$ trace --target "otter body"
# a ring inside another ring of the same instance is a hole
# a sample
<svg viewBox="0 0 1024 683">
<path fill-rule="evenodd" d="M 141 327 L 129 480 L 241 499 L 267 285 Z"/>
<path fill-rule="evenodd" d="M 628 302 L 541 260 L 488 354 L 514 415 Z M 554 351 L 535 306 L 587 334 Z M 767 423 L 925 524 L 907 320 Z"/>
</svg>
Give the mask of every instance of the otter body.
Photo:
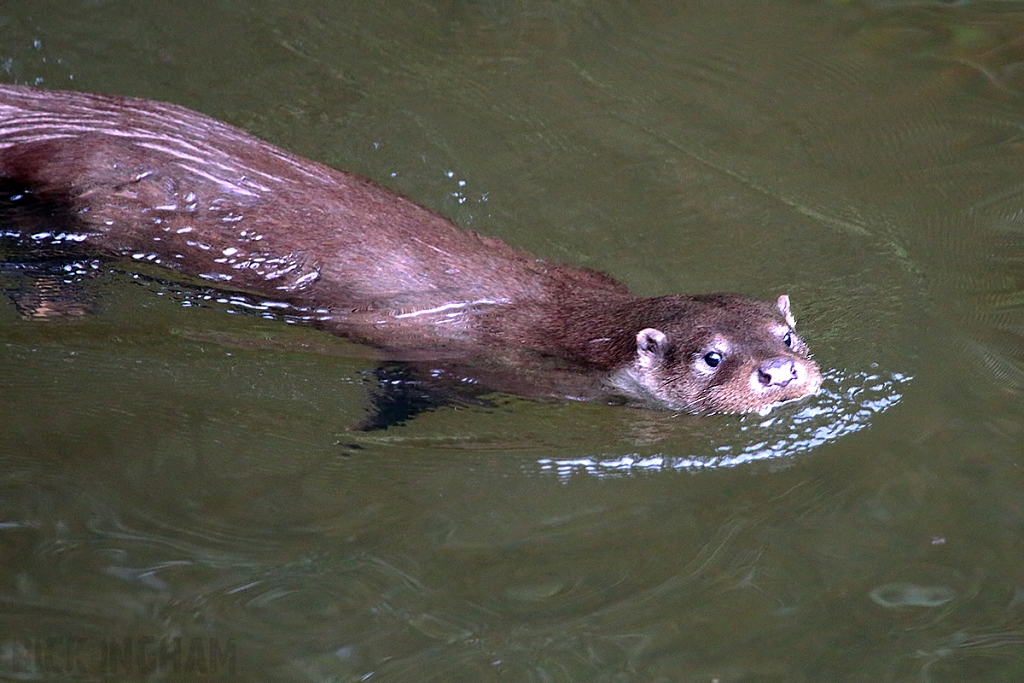
<svg viewBox="0 0 1024 683">
<path fill-rule="evenodd" d="M 498 240 L 460 229 L 449 220 L 367 180 L 288 153 L 242 131 L 182 107 L 144 100 L 0 85 L 0 176 L 42 200 L 69 208 L 78 240 L 103 253 L 155 263 L 209 281 L 218 287 L 284 302 L 308 311 L 315 324 L 331 332 L 380 348 L 384 357 L 448 370 L 485 387 L 525 395 L 591 400 L 612 400 L 697 413 L 758 411 L 817 392 L 822 376 L 794 329 L 788 296 L 771 303 L 733 294 L 640 298 L 608 276 L 586 269 L 545 263 Z"/>
</svg>

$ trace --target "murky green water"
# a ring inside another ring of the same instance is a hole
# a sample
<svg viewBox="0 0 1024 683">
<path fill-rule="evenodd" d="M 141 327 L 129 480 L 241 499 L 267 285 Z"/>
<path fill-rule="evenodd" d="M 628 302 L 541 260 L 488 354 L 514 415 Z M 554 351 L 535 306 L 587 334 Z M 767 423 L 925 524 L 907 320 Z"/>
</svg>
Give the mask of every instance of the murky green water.
<svg viewBox="0 0 1024 683">
<path fill-rule="evenodd" d="M 371 358 L 362 348 L 281 322 L 230 313 L 230 304 L 185 307 L 171 288 L 121 272 L 96 283 L 97 313 L 81 320 L 26 322 L 11 305 L 0 306 L 0 676 L 17 680 L 564 681 L 839 681 L 1004 682 L 1024 680 L 1024 154 L 1024 14 L 1013 4 L 569 2 L 73 2 L 14 0 L 0 6 L 0 80 L 160 98 L 200 109 L 304 155 L 368 175 L 469 226 L 545 256 L 606 270 L 641 294 L 719 290 L 792 295 L 803 334 L 829 373 L 823 396 L 762 418 L 694 418 L 605 407 L 498 400 L 493 407 L 437 410 L 399 428 L 364 436 L 345 431 L 363 416 Z"/>
</svg>

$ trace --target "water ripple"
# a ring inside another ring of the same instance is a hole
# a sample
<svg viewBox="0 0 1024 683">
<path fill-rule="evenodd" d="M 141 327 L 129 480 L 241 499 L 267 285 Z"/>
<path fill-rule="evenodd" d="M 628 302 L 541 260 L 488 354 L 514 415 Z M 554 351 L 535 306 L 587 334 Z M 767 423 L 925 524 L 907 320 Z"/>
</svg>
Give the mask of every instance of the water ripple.
<svg viewBox="0 0 1024 683">
<path fill-rule="evenodd" d="M 826 372 L 821 393 L 793 414 L 784 409 L 766 417 L 746 416 L 740 419 L 740 438 L 733 437 L 726 443 L 710 443 L 713 453 L 706 455 L 661 453 L 646 455 L 638 453 L 608 457 L 588 455 L 569 459 L 542 458 L 537 461 L 542 471 L 557 473 L 561 478 L 582 473 L 600 477 L 629 475 L 642 472 L 672 470 L 695 470 L 734 467 L 760 461 L 791 457 L 811 450 L 868 427 L 876 417 L 902 400 L 904 385 L 914 378 L 903 373 Z"/>
</svg>

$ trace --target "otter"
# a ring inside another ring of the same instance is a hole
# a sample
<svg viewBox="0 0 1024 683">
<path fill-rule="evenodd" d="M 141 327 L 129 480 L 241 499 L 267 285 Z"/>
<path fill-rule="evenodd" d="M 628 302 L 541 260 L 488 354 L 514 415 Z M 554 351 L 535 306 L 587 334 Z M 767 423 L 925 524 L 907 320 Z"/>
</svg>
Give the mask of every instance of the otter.
<svg viewBox="0 0 1024 683">
<path fill-rule="evenodd" d="M 409 364 L 427 377 L 448 377 L 482 391 L 498 391 L 530 397 L 614 402 L 700 414 L 766 412 L 778 404 L 816 394 L 823 377 L 797 332 L 788 295 L 771 302 L 731 293 L 638 297 L 610 276 L 585 268 L 548 263 L 496 239 L 459 228 L 448 219 L 366 179 L 293 155 L 234 127 L 180 106 L 141 99 L 0 85 L 0 177 L 42 201 L 65 207 L 75 224 L 64 237 L 102 254 L 154 263 L 219 288 L 293 306 L 321 329 L 377 348 L 383 359 Z"/>
</svg>

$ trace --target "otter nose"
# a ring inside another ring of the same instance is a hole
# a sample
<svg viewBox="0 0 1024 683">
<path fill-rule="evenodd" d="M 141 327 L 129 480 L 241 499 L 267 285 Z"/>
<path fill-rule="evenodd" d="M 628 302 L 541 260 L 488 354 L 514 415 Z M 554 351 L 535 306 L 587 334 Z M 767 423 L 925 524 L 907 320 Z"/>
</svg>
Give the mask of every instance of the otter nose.
<svg viewBox="0 0 1024 683">
<path fill-rule="evenodd" d="M 773 386 L 785 386 L 798 377 L 797 369 L 793 360 L 782 358 L 776 358 L 762 363 L 758 370 L 758 379 L 762 385 L 766 387 Z"/>
</svg>

